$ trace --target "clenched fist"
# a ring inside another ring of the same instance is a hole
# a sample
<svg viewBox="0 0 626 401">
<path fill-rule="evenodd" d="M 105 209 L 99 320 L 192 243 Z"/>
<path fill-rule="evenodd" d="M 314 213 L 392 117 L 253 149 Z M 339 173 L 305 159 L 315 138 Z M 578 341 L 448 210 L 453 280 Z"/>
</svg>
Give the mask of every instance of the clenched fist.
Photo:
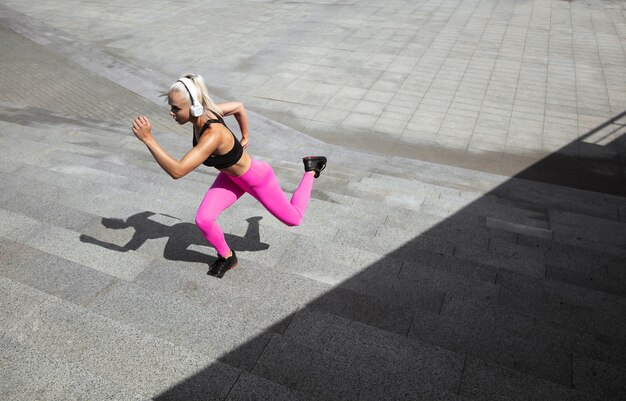
<svg viewBox="0 0 626 401">
<path fill-rule="evenodd" d="M 143 116 L 139 116 L 134 119 L 132 129 L 133 132 L 136 137 L 143 142 L 152 137 L 151 136 L 151 124 L 147 117 Z"/>
</svg>

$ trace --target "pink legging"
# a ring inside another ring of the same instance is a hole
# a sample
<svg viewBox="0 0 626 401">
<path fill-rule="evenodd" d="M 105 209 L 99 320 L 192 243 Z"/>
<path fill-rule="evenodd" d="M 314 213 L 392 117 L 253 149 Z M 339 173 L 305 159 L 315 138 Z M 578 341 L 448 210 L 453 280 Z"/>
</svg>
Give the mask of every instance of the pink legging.
<svg viewBox="0 0 626 401">
<path fill-rule="evenodd" d="M 223 172 L 219 173 L 215 181 L 207 192 L 198 210 L 195 222 L 209 243 L 214 246 L 220 256 L 227 256 L 230 252 L 222 231 L 216 220 L 220 213 L 229 207 L 246 192 L 255 198 L 274 216 L 286 225 L 293 226 L 299 225 L 305 213 L 310 197 L 314 178 L 313 174 L 305 173 L 298 187 L 289 202 L 278 183 L 272 167 L 267 163 L 253 159 L 252 164 L 248 171 L 241 176 L 237 177 L 229 176 Z"/>
</svg>

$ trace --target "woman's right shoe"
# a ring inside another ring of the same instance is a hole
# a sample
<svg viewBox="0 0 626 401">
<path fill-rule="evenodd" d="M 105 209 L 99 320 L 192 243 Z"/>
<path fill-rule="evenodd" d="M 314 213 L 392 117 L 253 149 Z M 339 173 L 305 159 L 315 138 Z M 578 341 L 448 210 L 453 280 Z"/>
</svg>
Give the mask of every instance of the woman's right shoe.
<svg viewBox="0 0 626 401">
<path fill-rule="evenodd" d="M 211 265 L 210 269 L 207 274 L 218 278 L 222 278 L 227 271 L 237 266 L 237 258 L 234 250 L 231 250 L 232 254 L 230 257 L 226 258 L 218 255 L 218 259 Z"/>
<path fill-rule="evenodd" d="M 319 177 L 321 171 L 325 169 L 327 161 L 326 157 L 322 156 L 309 156 L 303 158 L 305 172 L 311 171 L 315 171 L 315 178 Z"/>
</svg>

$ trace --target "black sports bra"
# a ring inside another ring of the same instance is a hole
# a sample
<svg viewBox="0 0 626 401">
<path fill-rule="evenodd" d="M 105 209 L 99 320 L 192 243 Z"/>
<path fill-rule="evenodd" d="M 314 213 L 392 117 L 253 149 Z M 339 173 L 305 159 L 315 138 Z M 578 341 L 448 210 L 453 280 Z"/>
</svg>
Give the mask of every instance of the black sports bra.
<svg viewBox="0 0 626 401">
<path fill-rule="evenodd" d="M 215 169 L 224 169 L 233 166 L 239 161 L 243 154 L 243 147 L 235 135 L 226 125 L 222 117 L 218 114 L 214 113 L 218 119 L 211 119 L 206 122 L 201 129 L 198 137 L 201 137 L 204 131 L 214 122 L 220 123 L 226 127 L 231 133 L 234 139 L 234 144 L 232 149 L 224 155 L 210 155 L 203 163 L 204 165 L 217 168 Z M 194 147 L 198 144 L 194 133 L 193 140 L 193 145 Z"/>
</svg>

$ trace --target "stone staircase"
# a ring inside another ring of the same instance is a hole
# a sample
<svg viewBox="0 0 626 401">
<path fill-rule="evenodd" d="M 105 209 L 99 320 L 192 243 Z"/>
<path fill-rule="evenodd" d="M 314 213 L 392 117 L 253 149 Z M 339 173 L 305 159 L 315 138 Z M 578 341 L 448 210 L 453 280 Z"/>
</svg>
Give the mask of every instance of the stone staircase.
<svg viewBox="0 0 626 401">
<path fill-rule="evenodd" d="M 219 218 L 229 243 L 239 252 L 240 266 L 219 280 L 205 274 L 215 255 L 193 224 L 196 209 L 216 172 L 202 167 L 177 182 L 170 179 L 126 128 L 138 112 L 151 116 L 159 142 L 174 156 L 183 156 L 192 139 L 166 119 L 165 109 L 3 27 L 0 44 L 4 53 L 0 120 L 0 398 L 10 400 L 59 399 L 258 400 L 620 400 L 626 397 L 626 229 L 626 203 L 623 197 L 388 156 L 365 153 L 321 143 L 251 112 L 251 154 L 272 164 L 285 191 L 292 192 L 302 176 L 301 155 L 326 153 L 331 164 L 316 183 L 304 225 L 287 229 L 247 195 Z M 23 73 L 31 77 L 28 94 L 19 85 Z M 135 73 L 120 80 L 143 86 Z"/>
<path fill-rule="evenodd" d="M 175 399 L 370 400 L 389 399 L 460 400 L 619 400 L 626 396 L 626 273 L 626 202 L 620 197 L 425 163 L 360 153 L 310 141 L 262 119 L 252 122 L 259 141 L 249 151 L 273 165 L 286 192 L 292 191 L 302 175 L 299 156 L 317 149 L 329 154 L 329 167 L 318 181 L 303 226 L 287 229 L 247 195 L 219 219 L 240 259 L 240 266 L 220 280 L 205 275 L 214 254 L 193 225 L 195 210 L 216 172 L 204 167 L 175 182 L 162 172 L 142 145 L 122 128 L 84 127 L 68 118 L 58 126 L 7 120 L 0 123 L 0 183 L 0 251 L 2 394 L 3 399 Z M 183 154 L 190 144 L 178 135 L 162 135 L 158 140 L 174 154 Z"/>
</svg>

